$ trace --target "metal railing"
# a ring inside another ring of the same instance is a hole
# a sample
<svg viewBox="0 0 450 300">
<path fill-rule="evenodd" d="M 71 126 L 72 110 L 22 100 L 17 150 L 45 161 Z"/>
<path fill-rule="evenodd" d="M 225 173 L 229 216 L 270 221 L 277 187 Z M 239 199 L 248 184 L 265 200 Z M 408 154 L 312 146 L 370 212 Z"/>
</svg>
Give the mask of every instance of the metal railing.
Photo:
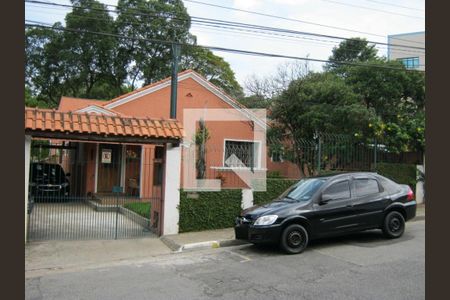
<svg viewBox="0 0 450 300">
<path fill-rule="evenodd" d="M 163 159 L 145 158 L 139 145 L 119 145 L 72 143 L 66 147 L 59 145 L 52 148 L 54 141 L 45 144 L 47 148 L 35 147 L 31 160 L 29 180 L 29 192 L 28 237 L 29 241 L 44 240 L 62 240 L 115 239 L 146 237 L 155 237 L 160 235 L 162 203 L 160 176 L 152 176 L 161 173 L 164 165 Z M 101 149 L 107 149 L 106 156 L 102 153 Z M 148 180 L 148 184 L 142 185 L 143 180 Z"/>
</svg>

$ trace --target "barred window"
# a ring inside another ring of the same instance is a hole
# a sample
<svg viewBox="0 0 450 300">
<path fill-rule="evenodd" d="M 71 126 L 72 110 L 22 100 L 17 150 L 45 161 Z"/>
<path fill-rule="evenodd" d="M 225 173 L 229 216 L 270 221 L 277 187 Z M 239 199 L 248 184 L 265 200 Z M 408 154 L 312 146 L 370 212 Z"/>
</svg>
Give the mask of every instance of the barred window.
<svg viewBox="0 0 450 300">
<path fill-rule="evenodd" d="M 258 166 L 257 162 L 259 158 L 254 154 L 258 155 L 258 144 L 253 142 L 241 141 L 235 141 L 225 140 L 224 162 L 224 166 L 229 167 L 252 167 L 257 168 Z"/>
</svg>

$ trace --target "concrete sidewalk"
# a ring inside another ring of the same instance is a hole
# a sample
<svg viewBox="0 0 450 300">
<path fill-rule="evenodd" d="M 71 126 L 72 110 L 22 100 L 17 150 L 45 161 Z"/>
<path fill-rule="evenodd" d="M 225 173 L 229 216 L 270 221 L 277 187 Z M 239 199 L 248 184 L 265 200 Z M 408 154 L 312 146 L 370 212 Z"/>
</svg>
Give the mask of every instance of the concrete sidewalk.
<svg viewBox="0 0 450 300">
<path fill-rule="evenodd" d="M 125 261 L 144 259 L 161 255 L 174 253 L 158 238 L 141 238 L 139 239 L 107 240 L 66 241 L 29 242 L 25 246 L 25 273 L 26 277 L 35 276 L 49 272 L 64 270 L 83 269 L 118 263 Z"/>
<path fill-rule="evenodd" d="M 197 232 L 191 232 L 174 235 L 164 236 L 160 238 L 149 238 L 114 240 L 63 241 L 32 242 L 25 245 L 25 273 L 26 277 L 35 277 L 49 272 L 93 268 L 132 261 L 144 260 L 161 255 L 168 255 L 185 250 L 189 250 L 201 248 L 214 248 L 245 244 L 245 241 L 235 240 L 233 227 L 224 229 L 212 230 Z M 425 220 L 425 204 L 420 204 L 417 208 L 417 215 L 412 221 Z"/>
<path fill-rule="evenodd" d="M 425 219 L 425 203 L 422 203 L 417 205 L 416 216 L 412 221 L 423 220 Z"/>
</svg>

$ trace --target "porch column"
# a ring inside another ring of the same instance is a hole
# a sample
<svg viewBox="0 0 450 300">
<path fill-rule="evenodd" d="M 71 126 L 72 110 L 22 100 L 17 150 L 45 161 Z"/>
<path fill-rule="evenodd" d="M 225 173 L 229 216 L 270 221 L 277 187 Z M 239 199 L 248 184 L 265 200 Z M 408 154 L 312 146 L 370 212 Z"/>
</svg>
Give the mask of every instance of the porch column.
<svg viewBox="0 0 450 300">
<path fill-rule="evenodd" d="M 25 244 L 27 240 L 27 235 L 28 215 L 28 201 L 29 181 L 29 172 L 30 162 L 31 136 L 26 135 L 25 138 Z"/>
<path fill-rule="evenodd" d="M 164 192 L 164 202 L 162 235 L 178 234 L 179 226 L 178 227 L 179 217 L 179 212 L 178 208 L 180 201 L 181 164 L 181 146 L 173 147 L 172 144 L 167 144 L 165 159 L 164 186 L 163 184 Z"/>
</svg>

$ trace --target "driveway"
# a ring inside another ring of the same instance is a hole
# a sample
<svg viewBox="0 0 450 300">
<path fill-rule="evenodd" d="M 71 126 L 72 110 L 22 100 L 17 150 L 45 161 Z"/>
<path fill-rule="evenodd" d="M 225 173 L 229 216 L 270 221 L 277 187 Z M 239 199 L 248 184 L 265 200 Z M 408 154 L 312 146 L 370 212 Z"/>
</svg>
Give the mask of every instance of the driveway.
<svg viewBox="0 0 450 300">
<path fill-rule="evenodd" d="M 122 214 L 111 211 L 97 211 L 83 202 L 68 202 L 64 203 L 35 203 L 34 207 L 29 219 L 29 231 L 28 236 L 30 241 L 47 240 L 75 240 L 98 239 L 114 239 L 116 235 L 118 239 L 125 238 L 134 238 L 143 236 L 150 237 L 157 237 L 152 232 L 126 217 Z"/>
</svg>

